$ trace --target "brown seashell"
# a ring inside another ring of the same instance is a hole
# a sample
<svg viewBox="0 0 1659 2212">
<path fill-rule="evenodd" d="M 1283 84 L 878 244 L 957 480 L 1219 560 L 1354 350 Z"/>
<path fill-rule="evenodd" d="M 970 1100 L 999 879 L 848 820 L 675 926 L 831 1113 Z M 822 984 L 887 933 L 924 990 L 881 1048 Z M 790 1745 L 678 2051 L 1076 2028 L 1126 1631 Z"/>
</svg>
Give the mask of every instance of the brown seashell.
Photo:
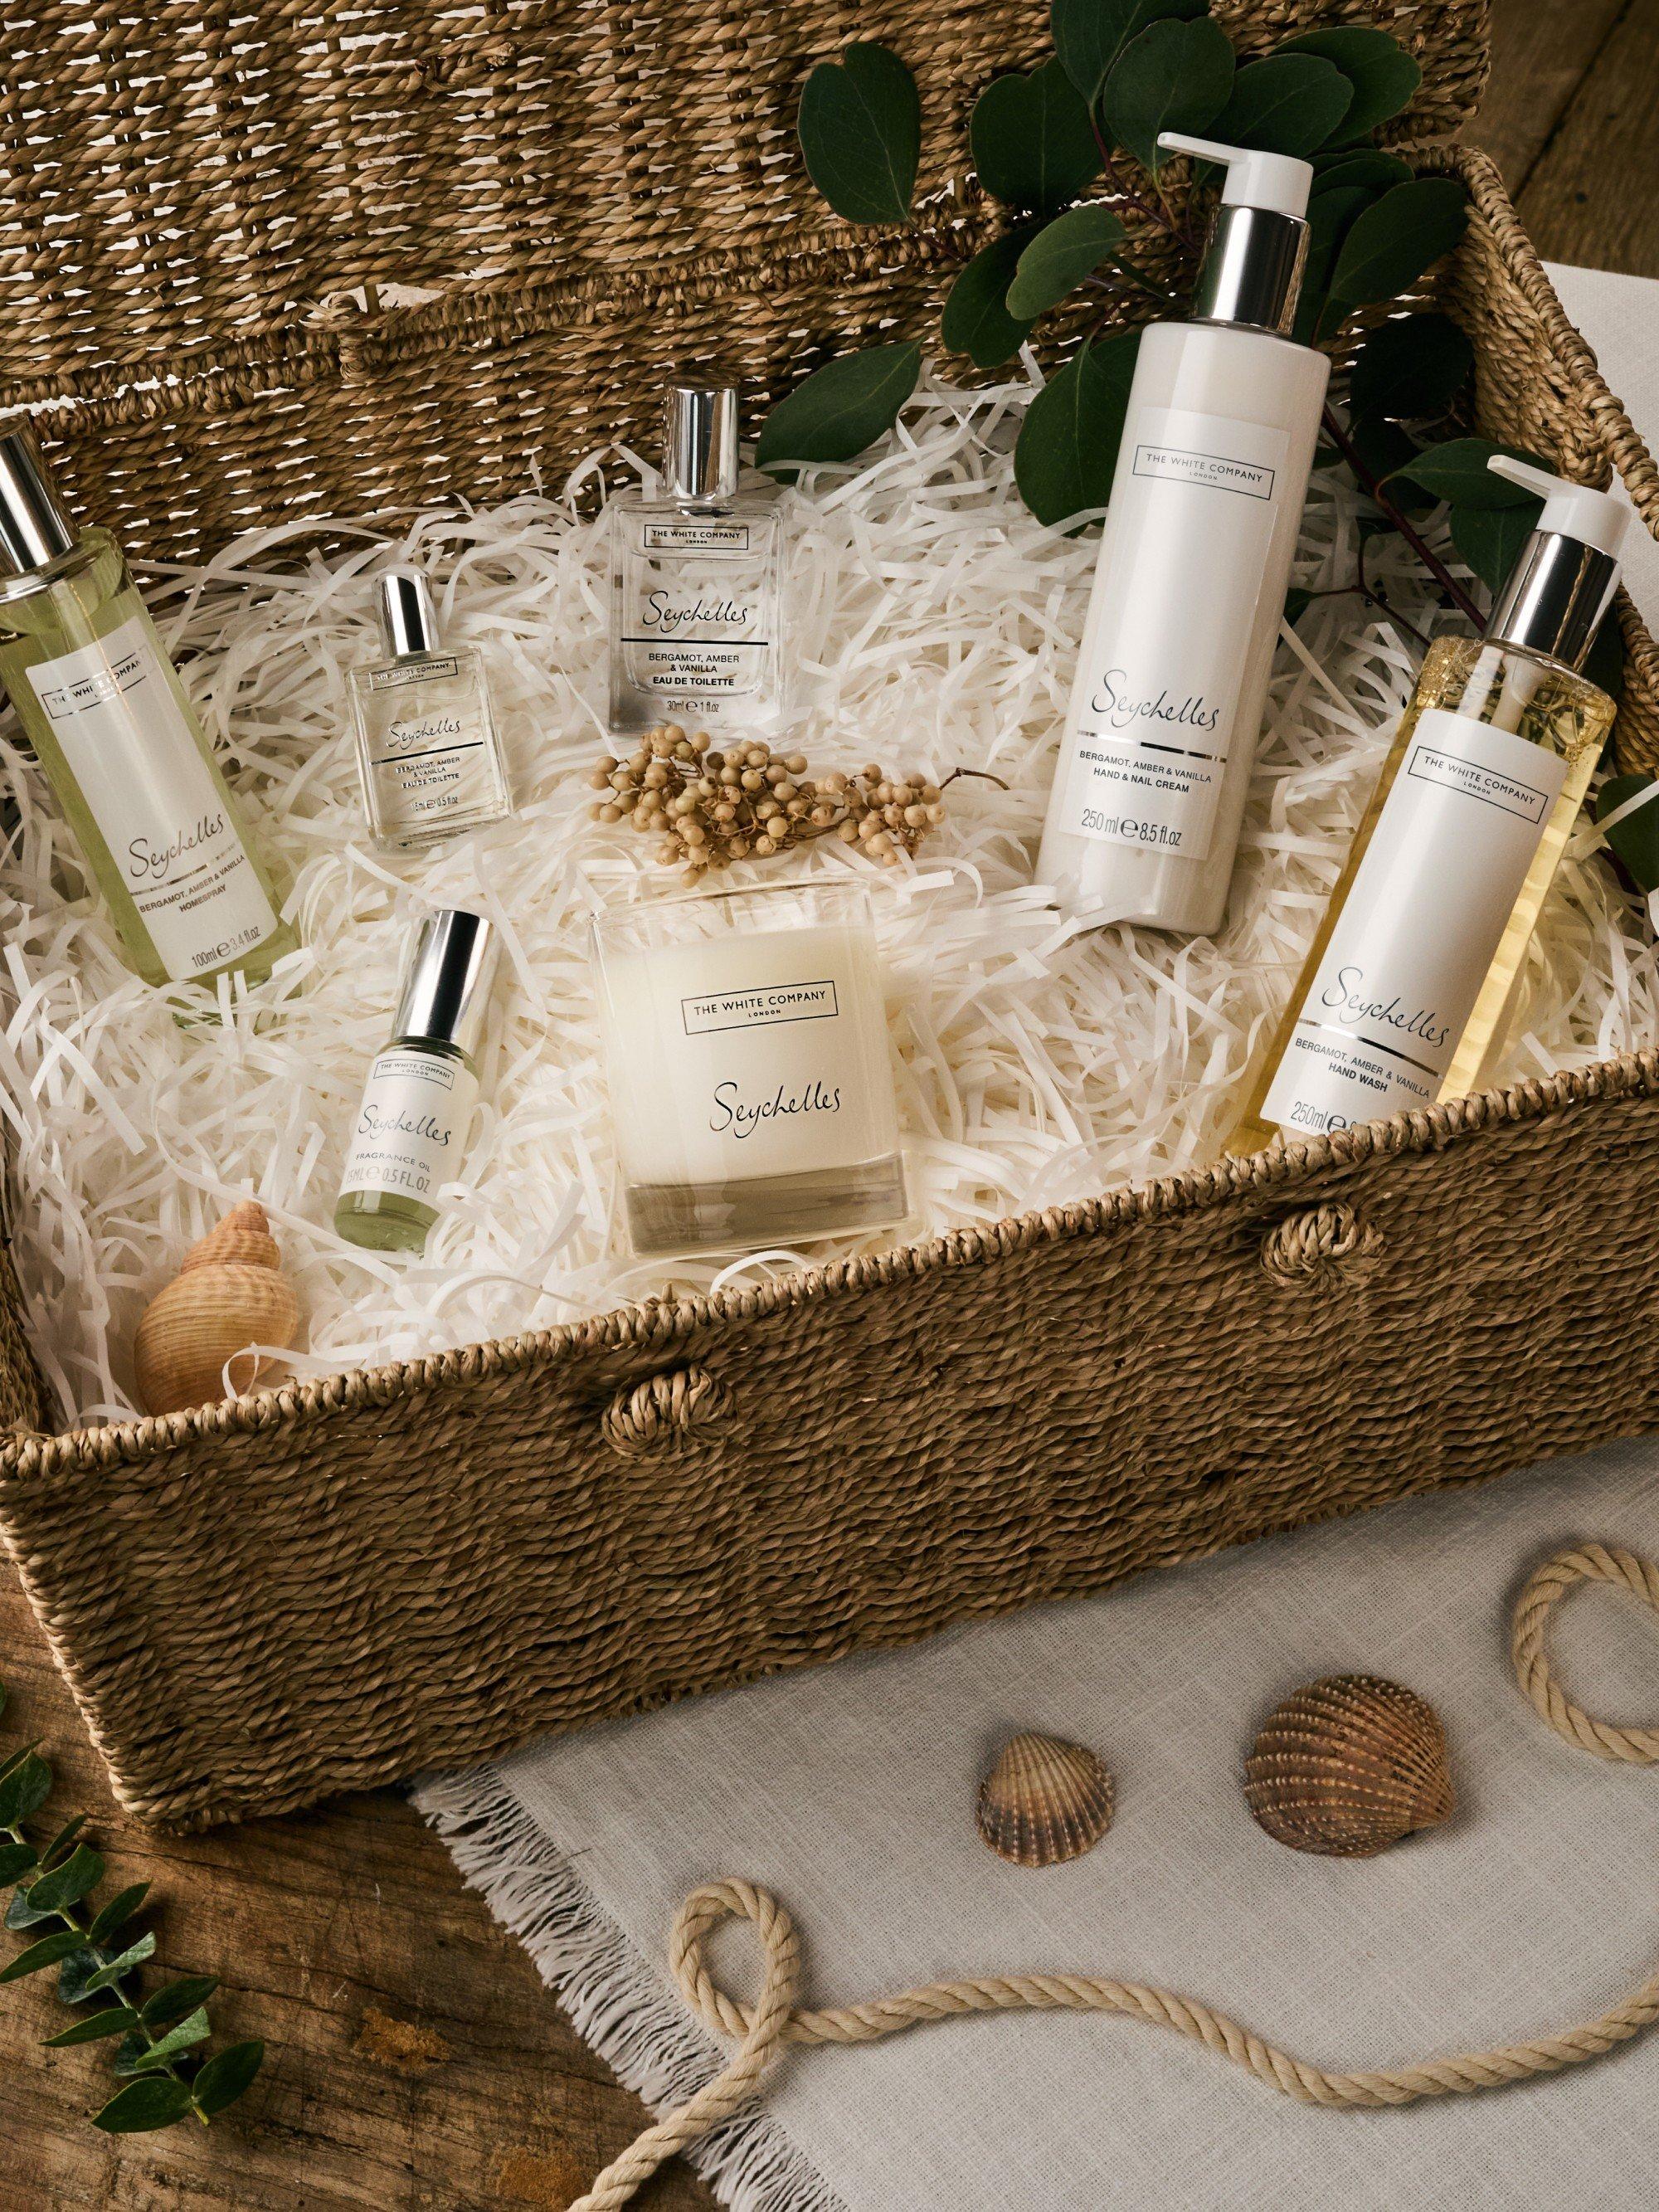
<svg viewBox="0 0 1659 2212">
<path fill-rule="evenodd" d="M 1103 1759 L 1085 1746 L 1040 1734 L 1022 1732 L 1010 1738 L 982 1780 L 978 1796 L 976 1823 L 981 1839 L 1003 1858 L 1026 1867 L 1042 1867 L 1073 1859 L 1087 1852 L 1106 1832 L 1113 1819 L 1114 1793 L 1111 1776 Z"/>
<path fill-rule="evenodd" d="M 1244 1796 L 1257 1822 L 1276 1840 L 1301 1851 L 1344 1856 L 1371 1856 L 1412 1833 L 1443 1822 L 1453 1811 L 1454 1796 L 1443 1728 L 1433 1709 L 1408 1689 L 1386 1680 L 1359 1674 L 1328 1678 L 1297 1690 L 1275 1710 L 1257 1736 L 1244 1765 Z"/>
<path fill-rule="evenodd" d="M 133 1346 L 138 1401 L 149 1413 L 158 1414 L 221 1401 L 225 1398 L 222 1371 L 226 1360 L 252 1343 L 288 1346 L 297 1334 L 300 1311 L 295 1292 L 281 1270 L 280 1255 L 262 1205 L 250 1200 L 240 1204 L 185 1253 L 178 1274 L 148 1306 L 138 1324 Z M 284 1370 L 282 1363 L 269 1358 L 258 1360 L 242 1390 L 269 1383 Z"/>
</svg>

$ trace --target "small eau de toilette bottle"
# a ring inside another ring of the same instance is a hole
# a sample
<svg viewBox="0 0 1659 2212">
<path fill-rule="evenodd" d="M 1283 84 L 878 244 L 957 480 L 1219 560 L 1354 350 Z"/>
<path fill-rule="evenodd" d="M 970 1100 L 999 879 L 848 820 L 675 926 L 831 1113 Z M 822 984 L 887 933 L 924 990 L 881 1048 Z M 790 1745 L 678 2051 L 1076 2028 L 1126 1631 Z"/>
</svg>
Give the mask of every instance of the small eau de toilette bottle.
<svg viewBox="0 0 1659 2212">
<path fill-rule="evenodd" d="M 1635 513 L 1626 502 L 1498 453 L 1488 466 L 1545 500 L 1541 513 L 1479 637 L 1441 637 L 1431 645 L 1365 817 L 1229 1148 L 1240 1154 L 1264 1148 L 1276 1135 L 1313 1136 L 1468 1095 L 1487 1079 L 1533 929 L 1616 713 L 1615 702 L 1579 672 L 1616 588 L 1620 548 Z"/>
<path fill-rule="evenodd" d="M 356 723 L 360 767 L 371 831 L 377 843 L 391 850 L 421 846 L 496 822 L 514 811 L 507 770 L 493 717 L 483 655 L 473 647 L 441 647 L 428 586 L 422 575 L 396 572 L 379 579 L 379 614 L 387 658 L 352 670 L 348 680 Z"/>
<path fill-rule="evenodd" d="M 665 442 L 660 495 L 623 494 L 611 508 L 610 726 L 615 733 L 635 733 L 664 721 L 687 721 L 709 729 L 763 729 L 779 718 L 782 693 L 779 588 L 780 533 L 777 504 L 769 493 L 738 493 L 738 396 L 734 389 L 684 386 L 671 388 L 665 404 Z"/>
<path fill-rule="evenodd" d="M 484 1034 L 496 951 L 489 921 L 466 909 L 446 908 L 427 916 L 416 932 L 390 1041 L 371 1065 L 348 1152 L 333 1225 L 346 1240 L 368 1249 L 420 1253 L 439 1214 L 435 1194 L 457 1176 L 479 1088 L 476 1057 Z"/>
<path fill-rule="evenodd" d="M 112 536 L 102 528 L 76 529 L 57 495 L 32 434 L 15 430 L 0 436 L 0 678 L 106 902 L 134 969 L 152 985 L 212 979 L 228 969 L 259 981 L 297 940 L 278 910 L 270 880 L 246 839 L 234 802 Z"/>
</svg>

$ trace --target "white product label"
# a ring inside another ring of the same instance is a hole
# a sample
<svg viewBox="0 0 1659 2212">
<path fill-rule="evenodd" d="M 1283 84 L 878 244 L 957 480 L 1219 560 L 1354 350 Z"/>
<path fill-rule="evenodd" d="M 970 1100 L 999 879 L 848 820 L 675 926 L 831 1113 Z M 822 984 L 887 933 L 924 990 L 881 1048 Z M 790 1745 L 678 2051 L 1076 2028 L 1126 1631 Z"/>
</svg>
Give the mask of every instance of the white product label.
<svg viewBox="0 0 1659 2212">
<path fill-rule="evenodd" d="M 215 969 L 260 944 L 278 927 L 278 919 L 230 814 L 227 794 L 203 758 L 193 728 L 179 708 L 146 617 L 137 614 L 100 641 L 30 667 L 27 677 L 79 789 L 170 979 L 184 980 Z"/>
<path fill-rule="evenodd" d="M 710 550 L 726 552 L 750 550 L 750 529 L 745 522 L 674 521 L 671 522 L 647 522 L 642 531 L 642 544 L 647 550 Z"/>
<path fill-rule="evenodd" d="M 1146 408 L 1133 418 L 1115 479 L 1105 550 L 1091 599 L 1072 704 L 1064 804 L 1058 826 L 1063 832 L 1197 860 L 1208 853 L 1230 748 L 1254 742 L 1256 732 L 1235 727 L 1240 691 L 1258 625 L 1264 566 L 1284 500 L 1288 434 L 1261 425 L 1180 410 Z"/>
<path fill-rule="evenodd" d="M 1420 717 L 1310 986 L 1262 1108 L 1263 1118 L 1291 1132 L 1316 1134 L 1433 1103 L 1454 1057 L 1568 771 L 1565 761 L 1539 746 L 1474 718 L 1433 708 Z"/>
<path fill-rule="evenodd" d="M 459 1060 L 407 1048 L 392 1048 L 379 1055 L 370 1069 L 345 1165 L 341 1192 L 394 1193 L 431 1205 L 438 1188 L 456 1175 L 478 1087 L 476 1078 Z"/>
</svg>

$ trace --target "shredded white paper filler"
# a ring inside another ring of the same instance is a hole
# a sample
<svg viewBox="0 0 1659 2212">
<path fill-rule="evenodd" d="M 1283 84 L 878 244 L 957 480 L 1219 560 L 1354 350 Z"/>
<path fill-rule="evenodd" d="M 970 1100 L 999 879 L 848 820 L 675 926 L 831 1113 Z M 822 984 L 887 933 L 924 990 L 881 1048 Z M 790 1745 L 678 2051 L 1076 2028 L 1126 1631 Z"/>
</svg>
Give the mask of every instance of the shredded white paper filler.
<svg viewBox="0 0 1659 2212">
<path fill-rule="evenodd" d="M 14 1243 L 37 1357 L 64 1405 L 86 1424 L 132 1416 L 130 1346 L 137 1316 L 194 1239 L 244 1195 L 264 1201 L 307 1319 L 295 1372 L 322 1376 L 570 1321 L 653 1294 L 757 1279 L 857 1249 L 851 1242 L 721 1262 L 635 1263 L 612 1228 L 612 1155 L 586 944 L 589 913 L 656 879 L 651 840 L 592 823 L 587 775 L 605 741 L 604 527 L 576 509 L 595 455 L 557 498 L 528 495 L 486 512 L 423 515 L 398 539 L 349 523 L 335 533 L 348 550 L 292 568 L 291 531 L 247 535 L 204 567 L 162 571 L 151 605 L 243 801 L 249 832 L 286 878 L 303 950 L 260 988 L 222 998 L 225 1021 L 184 1027 L 131 970 L 37 767 L 0 731 L 0 793 L 18 815 L 0 884 L 5 938 L 0 1097 L 16 1172 Z M 1096 559 L 1097 532 L 1068 537 L 1031 519 L 1012 484 L 1012 437 L 1041 373 L 1028 356 L 1013 382 L 970 393 L 926 380 L 896 432 L 857 465 L 818 468 L 787 493 L 789 749 L 823 771 L 871 761 L 940 781 L 957 764 L 993 770 L 1010 788 L 964 778 L 916 861 L 884 871 L 830 838 L 781 864 L 816 872 L 868 872 L 876 891 L 914 1212 L 902 1235 L 927 1236 L 1180 1171 L 1216 1152 L 1334 881 L 1422 654 L 1409 629 L 1446 625 L 1410 552 L 1397 538 L 1373 542 L 1366 566 L 1400 621 L 1350 595 L 1317 599 L 1282 644 L 1225 931 L 1215 940 L 1069 930 L 1029 880 Z M 507 951 L 475 1139 L 422 1259 L 360 1252 L 331 1228 L 344 1148 L 368 1060 L 386 1042 L 409 927 L 425 904 L 475 904 L 499 924 Z M 484 647 L 522 805 L 518 821 L 422 855 L 388 861 L 368 846 L 343 684 L 348 667 L 380 653 L 369 579 L 405 563 L 430 574 L 446 636 Z M 1577 833 L 1532 955 L 1509 1072 L 1543 1073 L 1659 1042 L 1659 985 L 1646 911 L 1619 888 L 1587 821 Z M 1316 478 L 1296 577 L 1312 589 L 1354 576 L 1358 496 L 1333 472 Z M 770 880 L 758 862 L 723 880 Z"/>
</svg>

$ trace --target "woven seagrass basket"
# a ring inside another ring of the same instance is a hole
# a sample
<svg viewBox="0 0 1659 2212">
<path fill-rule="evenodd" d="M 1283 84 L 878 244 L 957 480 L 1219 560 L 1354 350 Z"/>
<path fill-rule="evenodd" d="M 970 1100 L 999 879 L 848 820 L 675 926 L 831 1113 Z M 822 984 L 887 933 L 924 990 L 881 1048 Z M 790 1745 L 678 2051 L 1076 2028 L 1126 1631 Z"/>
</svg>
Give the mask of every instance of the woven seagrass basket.
<svg viewBox="0 0 1659 2212">
<path fill-rule="evenodd" d="M 170 1826 L 267 1812 L 785 1668 L 884 1644 L 1390 1498 L 1659 1424 L 1659 1339 L 1642 1285 L 1659 1274 L 1659 1055 L 1647 1055 L 714 1298 L 664 1304 L 155 1420 L 64 1434 L 24 1340 L 9 1249 L 0 1258 L 0 1529 L 125 1802 Z M 806 0 L 704 9 L 694 25 L 606 3 L 367 12 L 363 41 L 342 51 L 321 9 L 254 31 L 167 4 L 142 21 L 47 3 L 10 32 L 0 229 L 10 255 L 0 392 L 46 422 L 76 501 L 152 554 L 204 551 L 259 519 L 404 511 L 454 489 L 486 499 L 641 422 L 669 366 L 718 357 L 763 399 L 845 336 L 888 325 L 921 334 L 985 219 L 947 165 L 976 87 L 1042 44 L 1042 0 L 875 0 L 858 24 L 921 61 L 937 214 L 915 238 L 872 240 L 818 218 L 788 154 L 793 93 L 808 63 L 842 41 Z M 1621 473 L 1650 527 L 1659 526 L 1659 475 L 1560 310 L 1486 161 L 1445 148 L 1419 157 L 1464 176 L 1477 212 L 1441 289 L 1477 343 L 1476 422 L 1591 478 Z M 1485 71 L 1481 6 L 1267 3 L 1225 11 L 1257 32 L 1317 19 L 1383 20 L 1416 44 L 1430 70 L 1409 128 L 1444 131 L 1467 115 Z M 1659 656 L 1627 605 L 1627 757 L 1659 753 Z M 415 307 L 350 294 L 396 283 L 436 293 Z"/>
</svg>

